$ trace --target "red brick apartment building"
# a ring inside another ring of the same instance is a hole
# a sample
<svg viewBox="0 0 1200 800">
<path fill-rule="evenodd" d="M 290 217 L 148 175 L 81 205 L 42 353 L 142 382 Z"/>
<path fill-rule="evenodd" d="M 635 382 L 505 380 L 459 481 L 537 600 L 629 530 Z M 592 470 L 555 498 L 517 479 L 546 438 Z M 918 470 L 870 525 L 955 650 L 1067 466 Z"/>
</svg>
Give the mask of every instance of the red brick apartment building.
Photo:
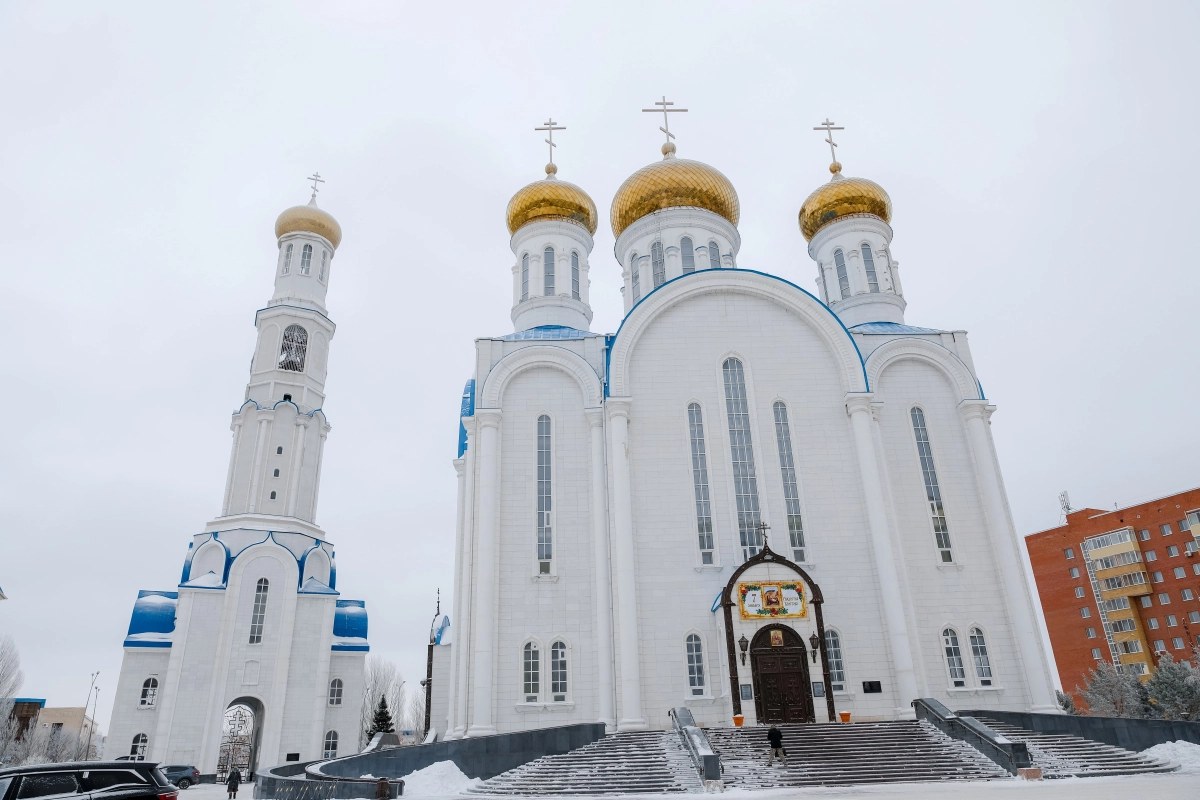
<svg viewBox="0 0 1200 800">
<path fill-rule="evenodd" d="M 1191 659 L 1192 647 L 1200 642 L 1200 556 L 1197 552 L 1200 534 L 1200 488 L 1179 494 L 1112 511 L 1084 509 L 1067 513 L 1065 525 L 1029 535 L 1025 539 L 1062 686 L 1080 702 L 1076 689 L 1085 685 L 1087 674 L 1100 661 L 1108 661 L 1147 679 L 1164 651 L 1177 661 Z"/>
</svg>

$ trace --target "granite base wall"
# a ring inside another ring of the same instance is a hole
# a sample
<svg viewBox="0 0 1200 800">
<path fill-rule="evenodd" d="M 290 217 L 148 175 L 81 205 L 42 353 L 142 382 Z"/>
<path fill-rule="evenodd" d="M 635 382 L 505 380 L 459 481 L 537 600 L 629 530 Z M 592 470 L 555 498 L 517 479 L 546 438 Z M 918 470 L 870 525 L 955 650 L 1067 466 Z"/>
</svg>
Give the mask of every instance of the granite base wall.
<svg viewBox="0 0 1200 800">
<path fill-rule="evenodd" d="M 1140 752 L 1158 744 L 1180 740 L 1200 745 L 1200 723 L 1193 722 L 1052 714 L 989 710 L 957 710 L 959 716 L 985 717 L 1040 733 L 1074 735 L 1133 751 Z"/>
</svg>

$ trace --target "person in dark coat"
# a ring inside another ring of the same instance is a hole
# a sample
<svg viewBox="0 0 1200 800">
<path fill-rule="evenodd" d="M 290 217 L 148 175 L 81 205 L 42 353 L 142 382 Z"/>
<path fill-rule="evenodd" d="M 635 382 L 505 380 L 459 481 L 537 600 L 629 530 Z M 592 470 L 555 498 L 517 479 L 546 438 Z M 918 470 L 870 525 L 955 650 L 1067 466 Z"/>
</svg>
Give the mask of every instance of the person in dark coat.
<svg viewBox="0 0 1200 800">
<path fill-rule="evenodd" d="M 229 800 L 236 800 L 237 794 L 241 781 L 241 772 L 235 767 L 230 773 L 226 782 L 227 786 Z"/>
<path fill-rule="evenodd" d="M 768 761 L 768 767 L 772 764 L 775 758 L 779 758 L 785 767 L 787 764 L 787 758 L 785 749 L 783 747 L 783 741 L 782 732 L 775 725 L 771 725 L 767 733 L 767 737 L 770 745 L 770 753 Z"/>
</svg>

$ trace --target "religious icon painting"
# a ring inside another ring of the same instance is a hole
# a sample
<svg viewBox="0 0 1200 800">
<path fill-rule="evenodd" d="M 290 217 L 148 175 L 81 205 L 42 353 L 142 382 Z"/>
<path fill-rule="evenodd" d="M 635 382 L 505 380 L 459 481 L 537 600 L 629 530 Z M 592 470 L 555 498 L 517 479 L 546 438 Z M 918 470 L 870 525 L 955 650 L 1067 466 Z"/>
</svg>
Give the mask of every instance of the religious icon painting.
<svg viewBox="0 0 1200 800">
<path fill-rule="evenodd" d="M 770 585 L 764 585 L 762 589 L 762 602 L 763 608 L 770 609 L 779 609 L 783 607 L 781 591 L 778 586 Z"/>
<path fill-rule="evenodd" d="M 776 629 L 770 631 L 770 645 L 773 647 L 780 647 L 784 645 L 783 631 Z"/>
<path fill-rule="evenodd" d="M 741 619 L 752 619 L 765 617 L 778 618 L 803 618 L 808 615 L 802 585 L 798 582 L 764 582 L 760 583 L 744 583 L 737 585 Z"/>
</svg>

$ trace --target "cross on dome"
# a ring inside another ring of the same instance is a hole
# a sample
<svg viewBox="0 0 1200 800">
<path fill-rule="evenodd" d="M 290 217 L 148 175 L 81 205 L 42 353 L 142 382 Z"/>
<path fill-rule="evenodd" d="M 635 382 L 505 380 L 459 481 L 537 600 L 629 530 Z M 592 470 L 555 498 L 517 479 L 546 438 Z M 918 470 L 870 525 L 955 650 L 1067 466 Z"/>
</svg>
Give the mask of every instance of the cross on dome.
<svg viewBox="0 0 1200 800">
<path fill-rule="evenodd" d="M 315 199 L 316 195 L 319 190 L 317 184 L 325 181 L 320 177 L 319 171 L 305 179 L 313 182 L 313 190 L 312 199 Z"/>
<path fill-rule="evenodd" d="M 836 130 L 843 130 L 846 128 L 837 126 L 828 118 L 818 126 L 813 128 L 814 131 L 825 131 L 827 134 L 826 142 L 831 146 L 831 159 L 833 164 L 838 164 L 835 148 L 838 146 L 832 139 L 832 132 Z M 840 164 L 838 170 L 834 170 L 831 165 L 831 171 L 840 171 Z"/>
<path fill-rule="evenodd" d="M 662 108 L 642 109 L 643 113 L 664 113 L 664 125 L 660 126 L 660 130 L 666 135 L 666 142 L 663 147 L 664 156 L 669 157 L 675 151 L 675 147 L 671 140 L 676 137 L 669 130 L 669 113 L 685 113 L 689 109 L 681 108 L 669 108 L 674 105 L 674 101 L 667 101 L 664 94 L 661 101 L 655 101 L 654 105 Z"/>
<path fill-rule="evenodd" d="M 547 164 L 546 171 L 548 176 L 553 176 L 557 171 L 553 161 L 553 157 L 554 149 L 557 145 L 553 142 L 553 132 L 556 130 L 566 130 L 565 126 L 557 126 L 553 119 L 549 118 L 542 127 L 535 127 L 534 131 L 546 131 L 549 137 L 544 140 L 549 146 L 549 163 Z"/>
</svg>

